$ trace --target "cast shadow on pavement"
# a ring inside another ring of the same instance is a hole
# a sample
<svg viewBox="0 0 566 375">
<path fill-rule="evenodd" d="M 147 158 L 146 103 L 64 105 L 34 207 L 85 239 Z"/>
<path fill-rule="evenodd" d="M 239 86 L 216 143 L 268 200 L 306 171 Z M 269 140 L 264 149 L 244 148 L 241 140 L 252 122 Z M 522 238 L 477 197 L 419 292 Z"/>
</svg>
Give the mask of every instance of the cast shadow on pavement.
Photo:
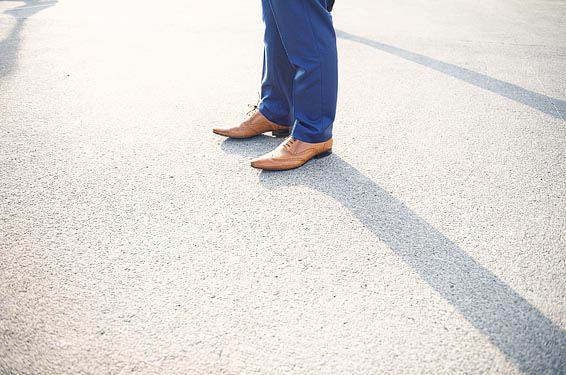
<svg viewBox="0 0 566 375">
<path fill-rule="evenodd" d="M 4 38 L 0 40 L 0 79 L 9 75 L 16 69 L 18 62 L 18 53 L 22 39 L 21 34 L 27 19 L 40 11 L 55 5 L 57 0 L 21 0 L 17 2 L 24 4 L 0 13 L 0 22 L 4 14 L 8 14 L 15 20 L 15 24 L 8 35 Z"/>
<path fill-rule="evenodd" d="M 344 160 L 338 155 L 334 154 L 327 158 L 311 161 L 299 169 L 283 172 L 260 172 L 259 181 L 266 189 L 278 189 L 296 185 L 305 186 L 328 195 L 352 212 L 355 217 L 381 241 L 385 243 L 425 281 L 469 322 L 483 334 L 526 374 L 561 373 L 566 369 L 566 332 L 554 323 L 490 271 L 477 262 L 454 242 L 445 236 L 396 198 Z M 222 143 L 222 148 L 226 153 L 255 157 L 273 149 L 281 140 L 265 136 L 260 136 L 247 140 L 227 140 Z"/>
<path fill-rule="evenodd" d="M 559 111 L 566 112 L 566 101 L 551 97 L 528 90 L 516 85 L 464 68 L 432 58 L 387 44 L 345 32 L 340 30 L 336 30 L 337 37 L 362 44 L 382 51 L 429 68 L 476 86 L 525 105 L 556 118 L 564 120 L 563 116 Z"/>
</svg>

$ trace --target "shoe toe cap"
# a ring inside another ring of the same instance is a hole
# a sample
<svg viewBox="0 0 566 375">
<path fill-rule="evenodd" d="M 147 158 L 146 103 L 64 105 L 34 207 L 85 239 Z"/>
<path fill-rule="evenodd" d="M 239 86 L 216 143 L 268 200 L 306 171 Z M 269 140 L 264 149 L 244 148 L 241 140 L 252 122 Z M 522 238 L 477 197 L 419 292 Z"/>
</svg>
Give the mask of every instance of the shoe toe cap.
<svg viewBox="0 0 566 375">
<path fill-rule="evenodd" d="M 264 169 L 266 166 L 267 165 L 265 160 L 261 158 L 255 158 L 250 161 L 250 165 L 255 168 Z"/>
</svg>

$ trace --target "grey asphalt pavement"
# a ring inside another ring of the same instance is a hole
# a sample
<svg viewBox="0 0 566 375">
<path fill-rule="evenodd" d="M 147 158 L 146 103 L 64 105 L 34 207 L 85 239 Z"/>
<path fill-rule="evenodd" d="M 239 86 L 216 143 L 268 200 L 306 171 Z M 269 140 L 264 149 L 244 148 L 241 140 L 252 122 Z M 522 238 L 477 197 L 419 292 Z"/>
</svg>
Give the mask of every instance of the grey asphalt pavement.
<svg viewBox="0 0 566 375">
<path fill-rule="evenodd" d="M 333 155 L 285 173 L 262 172 L 249 167 L 249 160 L 275 147 L 281 140 L 264 135 L 248 140 L 227 140 L 210 132 L 212 127 L 241 121 L 259 90 L 262 52 L 262 26 L 259 0 L 221 2 L 186 0 L 156 1 L 0 0 L 0 374 L 470 374 L 566 374 L 566 2 L 557 0 L 423 1 L 338 0 L 333 14 L 339 39 L 340 87 Z"/>
</svg>

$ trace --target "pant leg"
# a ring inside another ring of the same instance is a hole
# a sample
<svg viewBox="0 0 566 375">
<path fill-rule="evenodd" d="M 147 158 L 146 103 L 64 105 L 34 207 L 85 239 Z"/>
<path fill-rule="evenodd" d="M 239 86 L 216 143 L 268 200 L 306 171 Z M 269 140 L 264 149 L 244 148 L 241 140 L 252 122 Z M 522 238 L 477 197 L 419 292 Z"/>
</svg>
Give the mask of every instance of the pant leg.
<svg viewBox="0 0 566 375">
<path fill-rule="evenodd" d="M 262 80 L 261 93 L 261 101 L 259 107 L 260 112 L 271 121 L 277 124 L 287 126 L 292 126 L 294 121 L 292 96 L 293 88 L 293 82 L 295 74 L 295 68 L 290 62 L 284 49 L 274 16 L 268 0 L 262 0 L 263 20 L 265 25 L 264 44 L 264 56 Z"/>
<path fill-rule="evenodd" d="M 288 59 L 295 69 L 292 92 L 292 98 L 295 120 L 292 135 L 302 141 L 314 143 L 326 141 L 332 137 L 332 128 L 336 111 L 338 78 L 337 63 L 336 37 L 331 15 L 326 8 L 327 0 L 263 0 L 269 2 Z"/>
</svg>

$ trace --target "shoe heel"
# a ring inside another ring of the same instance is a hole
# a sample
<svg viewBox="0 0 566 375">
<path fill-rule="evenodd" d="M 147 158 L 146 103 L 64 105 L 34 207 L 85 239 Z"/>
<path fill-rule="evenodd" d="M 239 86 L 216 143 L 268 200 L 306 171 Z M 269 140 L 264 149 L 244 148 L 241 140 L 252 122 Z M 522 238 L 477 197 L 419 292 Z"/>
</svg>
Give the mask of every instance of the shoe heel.
<svg viewBox="0 0 566 375">
<path fill-rule="evenodd" d="M 272 136 L 277 137 L 286 137 L 290 135 L 290 126 L 289 129 L 275 130 L 272 131 Z"/>
<path fill-rule="evenodd" d="M 332 149 L 329 149 L 325 151 L 316 155 L 315 158 L 318 159 L 326 157 L 332 154 Z"/>
</svg>

